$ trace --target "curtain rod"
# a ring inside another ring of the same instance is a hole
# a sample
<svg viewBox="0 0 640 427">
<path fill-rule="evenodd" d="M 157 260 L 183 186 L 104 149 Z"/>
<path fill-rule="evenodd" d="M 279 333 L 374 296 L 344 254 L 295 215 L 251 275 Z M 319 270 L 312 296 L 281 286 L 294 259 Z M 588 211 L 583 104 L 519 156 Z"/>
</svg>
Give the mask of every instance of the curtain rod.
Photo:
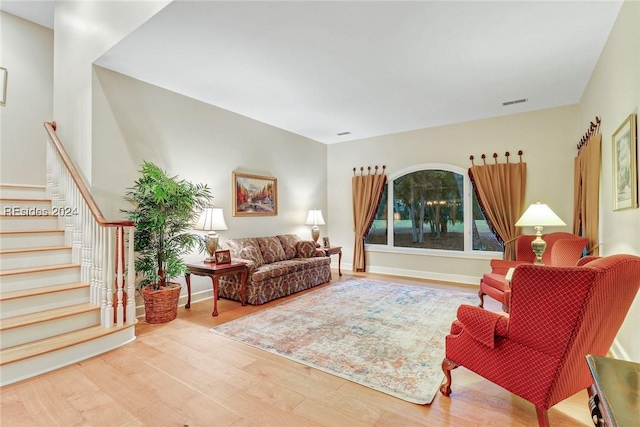
<svg viewBox="0 0 640 427">
<path fill-rule="evenodd" d="M 596 115 L 595 122 L 590 122 L 589 128 L 587 131 L 580 140 L 580 141 L 577 145 L 577 149 L 579 150 L 585 145 L 586 145 L 591 137 L 599 133 L 599 129 L 601 121 L 601 119 L 597 116 Z"/>
<path fill-rule="evenodd" d="M 522 162 L 522 159 L 523 151 L 521 150 L 518 151 L 519 161 Z M 506 151 L 505 154 L 506 159 L 506 163 L 509 163 L 509 160 L 510 152 Z M 497 159 L 498 155 L 497 153 L 493 153 L 494 163 L 496 164 L 498 163 Z M 486 155 L 482 153 L 481 159 L 482 157 L 483 164 L 486 165 Z M 474 159 L 476 158 L 472 155 L 471 154 L 470 159 L 473 167 L 474 165 L 475 167 Z"/>
<path fill-rule="evenodd" d="M 364 167 L 360 167 L 360 175 L 364 175 Z M 378 171 L 379 167 L 377 165 L 375 166 L 374 175 L 378 173 Z M 369 166 L 367 167 L 368 173 L 370 176 L 371 174 L 371 166 Z M 356 176 L 356 172 L 357 168 L 355 167 L 354 166 L 353 171 L 354 176 Z M 382 173 L 384 173 L 384 169 L 386 168 L 386 165 L 382 165 Z"/>
</svg>

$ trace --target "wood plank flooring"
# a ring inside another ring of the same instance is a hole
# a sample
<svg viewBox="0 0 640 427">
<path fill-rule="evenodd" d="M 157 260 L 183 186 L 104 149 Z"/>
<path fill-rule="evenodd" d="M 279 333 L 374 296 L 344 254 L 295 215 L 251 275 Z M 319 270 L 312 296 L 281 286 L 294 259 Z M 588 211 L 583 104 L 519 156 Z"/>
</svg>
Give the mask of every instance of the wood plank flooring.
<svg viewBox="0 0 640 427">
<path fill-rule="evenodd" d="M 431 405 L 415 405 L 209 332 L 211 327 L 277 304 L 284 298 L 258 307 L 241 305 L 235 301 L 219 300 L 219 317 L 211 317 L 212 300 L 194 303 L 189 311 L 180 306 L 177 319 L 167 324 L 149 325 L 142 318 L 137 326 L 137 341 L 102 355 L 38 377 L 0 388 L 0 423 L 3 427 L 58 426 L 234 426 L 326 426 L 339 427 L 376 426 L 537 426 L 535 410 L 532 405 L 463 368 L 453 371 L 452 397 L 443 397 L 439 392 Z M 587 392 L 583 391 L 553 407 L 549 412 L 551 426 L 590 426 Z M 364 274 L 357 275 L 399 282 L 427 285 L 424 281 Z M 478 288 L 443 284 L 428 285 L 476 293 Z M 347 274 L 340 278 L 335 271 L 333 283 L 352 277 Z M 499 311 L 499 304 L 487 301 L 487 308 Z"/>
</svg>

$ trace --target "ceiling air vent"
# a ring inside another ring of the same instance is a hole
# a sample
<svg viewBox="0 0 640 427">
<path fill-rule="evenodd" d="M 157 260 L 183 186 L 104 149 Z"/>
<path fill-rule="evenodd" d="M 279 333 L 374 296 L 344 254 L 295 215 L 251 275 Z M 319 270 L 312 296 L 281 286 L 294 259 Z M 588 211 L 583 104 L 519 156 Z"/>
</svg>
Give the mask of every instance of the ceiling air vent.
<svg viewBox="0 0 640 427">
<path fill-rule="evenodd" d="M 347 132 L 342 132 L 335 134 L 338 136 L 343 136 L 351 134 L 351 132 L 345 131 Z"/>
<path fill-rule="evenodd" d="M 507 106 L 516 104 L 523 103 L 528 101 L 528 98 L 521 98 L 523 99 L 518 99 L 505 102 L 502 103 L 503 106 Z"/>
</svg>

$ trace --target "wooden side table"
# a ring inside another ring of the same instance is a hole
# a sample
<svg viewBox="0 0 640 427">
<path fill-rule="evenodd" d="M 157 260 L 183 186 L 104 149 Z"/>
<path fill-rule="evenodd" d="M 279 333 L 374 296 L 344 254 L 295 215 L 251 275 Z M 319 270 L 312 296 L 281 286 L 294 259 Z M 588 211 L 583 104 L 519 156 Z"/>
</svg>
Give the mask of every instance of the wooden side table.
<svg viewBox="0 0 640 427">
<path fill-rule="evenodd" d="M 213 294 L 213 309 L 212 316 L 218 316 L 217 308 L 218 292 L 219 285 L 218 280 L 219 276 L 241 273 L 241 302 L 244 307 L 246 305 L 245 298 L 245 289 L 248 272 L 246 264 L 242 262 L 233 262 L 229 264 L 218 264 L 205 262 L 201 262 L 196 264 L 186 264 L 189 271 L 185 276 L 188 292 L 188 300 L 185 308 L 189 309 L 191 300 L 191 292 L 190 275 L 193 274 L 201 276 L 208 276 L 212 278 Z"/>
<path fill-rule="evenodd" d="M 640 390 L 638 386 L 640 379 L 640 364 L 632 362 L 599 356 L 587 355 L 586 359 L 594 381 L 593 385 L 588 389 L 589 403 L 593 420 L 595 426 L 618 427 L 637 425 L 639 413 L 640 415 Z"/>
<path fill-rule="evenodd" d="M 341 246 L 332 246 L 328 247 L 323 247 L 324 251 L 326 252 L 327 256 L 332 256 L 330 255 L 338 254 L 338 266 L 339 276 L 342 276 L 341 269 L 342 250 Z"/>
</svg>

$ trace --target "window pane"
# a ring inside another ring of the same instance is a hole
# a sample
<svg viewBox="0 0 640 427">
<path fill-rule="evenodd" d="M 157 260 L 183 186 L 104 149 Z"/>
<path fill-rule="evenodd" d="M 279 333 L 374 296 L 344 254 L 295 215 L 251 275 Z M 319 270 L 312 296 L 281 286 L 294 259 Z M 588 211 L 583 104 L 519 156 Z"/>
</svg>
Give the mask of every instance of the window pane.
<svg viewBox="0 0 640 427">
<path fill-rule="evenodd" d="M 479 205 L 475 192 L 473 190 L 473 198 L 472 196 L 473 203 L 472 246 L 473 250 L 482 251 L 496 251 L 500 252 L 503 251 L 503 247 L 498 241 L 490 229 L 485 217 Z"/>
<path fill-rule="evenodd" d="M 449 171 L 439 170 L 424 170 L 411 173 L 398 178 L 393 182 L 394 206 L 394 246 L 449 250 L 464 251 L 464 224 L 463 175 Z"/>
<path fill-rule="evenodd" d="M 369 232 L 365 240 L 365 244 L 378 244 L 387 245 L 387 192 L 388 185 L 385 185 L 377 213 Z"/>
</svg>

